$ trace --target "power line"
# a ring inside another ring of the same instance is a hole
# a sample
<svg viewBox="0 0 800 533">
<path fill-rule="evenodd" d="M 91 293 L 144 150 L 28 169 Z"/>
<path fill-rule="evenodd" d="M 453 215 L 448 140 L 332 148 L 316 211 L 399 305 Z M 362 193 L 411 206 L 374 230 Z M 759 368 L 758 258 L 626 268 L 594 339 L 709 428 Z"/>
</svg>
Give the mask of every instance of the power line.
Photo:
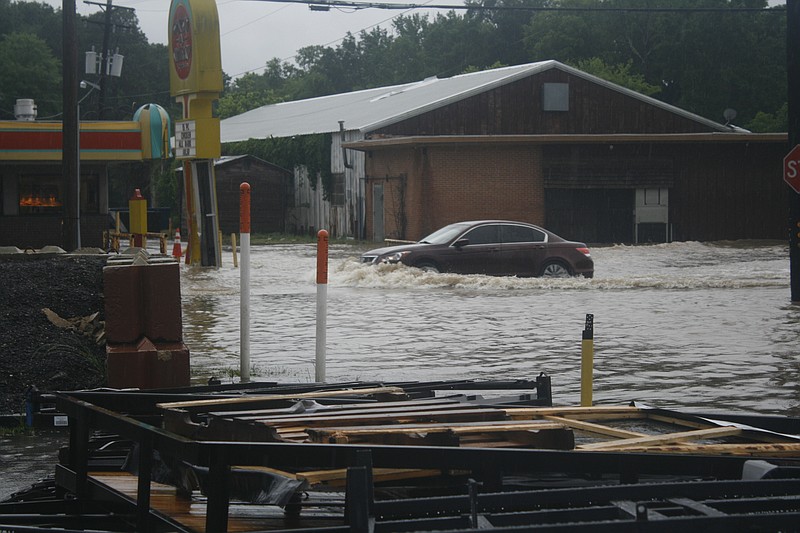
<svg viewBox="0 0 800 533">
<path fill-rule="evenodd" d="M 785 9 L 777 8 L 719 7 L 651 7 L 571 7 L 511 6 L 452 5 L 440 4 L 416 4 L 394 3 L 359 2 L 340 0 L 248 0 L 266 2 L 303 4 L 308 5 L 313 10 L 326 10 L 344 7 L 356 9 L 380 9 L 395 10 L 428 9 L 464 10 L 481 11 L 518 11 L 541 12 L 623 12 L 646 13 L 717 13 L 722 12 L 733 13 L 774 13 L 785 14 Z"/>
<path fill-rule="evenodd" d="M 360 31 L 370 30 L 396 18 L 405 14 L 406 13 L 395 14 L 386 19 L 380 21 L 361 29 Z M 230 75 L 232 81 L 244 75 L 258 71 L 265 70 L 267 66 L 260 66 L 255 68 L 246 70 L 235 74 Z M 327 47 L 335 43 L 341 42 L 346 37 L 341 37 L 318 46 Z M 295 59 L 297 54 L 283 58 L 280 60 L 282 63 L 288 60 Z M 424 9 L 428 4 L 423 4 L 419 6 Z M 271 14 L 278 12 L 274 11 Z M 225 33 L 227 34 L 234 30 Z M 411 11 L 412 9 L 407 10 Z"/>
</svg>

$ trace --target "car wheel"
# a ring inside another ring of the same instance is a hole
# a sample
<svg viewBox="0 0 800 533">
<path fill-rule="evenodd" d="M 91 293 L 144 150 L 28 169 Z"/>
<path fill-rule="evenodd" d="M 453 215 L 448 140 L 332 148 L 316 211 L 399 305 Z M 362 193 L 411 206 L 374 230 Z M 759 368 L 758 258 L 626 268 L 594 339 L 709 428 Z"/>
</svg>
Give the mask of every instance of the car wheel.
<svg viewBox="0 0 800 533">
<path fill-rule="evenodd" d="M 571 277 L 571 272 L 566 266 L 559 262 L 551 262 L 544 265 L 541 274 L 542 277 L 557 278 L 562 278 Z"/>
<path fill-rule="evenodd" d="M 414 266 L 426 272 L 436 273 L 440 273 L 439 269 L 434 263 L 428 262 L 421 262 Z"/>
</svg>

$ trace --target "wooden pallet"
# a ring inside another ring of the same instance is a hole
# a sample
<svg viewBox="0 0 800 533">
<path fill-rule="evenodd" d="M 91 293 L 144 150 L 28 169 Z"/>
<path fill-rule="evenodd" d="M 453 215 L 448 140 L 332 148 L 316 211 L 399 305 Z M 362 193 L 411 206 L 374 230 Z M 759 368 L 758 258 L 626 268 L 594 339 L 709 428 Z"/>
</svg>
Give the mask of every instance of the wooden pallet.
<svg viewBox="0 0 800 533">
<path fill-rule="evenodd" d="M 162 404 L 169 430 L 209 440 L 236 440 L 274 442 L 491 447 L 526 448 L 590 451 L 627 451 L 645 453 L 698 453 L 773 457 L 800 456 L 800 438 L 732 424 L 716 423 L 697 417 L 664 415 L 660 411 L 630 406 L 558 407 L 501 407 L 467 402 L 461 397 L 408 400 L 396 389 L 375 388 L 358 391 L 365 395 L 380 393 L 383 401 L 326 406 L 312 403 L 308 409 L 300 404 L 292 407 L 245 409 L 249 405 L 264 405 L 265 396 Z M 349 390 L 291 395 L 275 395 L 276 399 L 314 400 L 354 392 Z M 200 414 L 205 420 L 204 426 L 190 421 L 186 408 L 191 408 L 193 416 Z"/>
</svg>

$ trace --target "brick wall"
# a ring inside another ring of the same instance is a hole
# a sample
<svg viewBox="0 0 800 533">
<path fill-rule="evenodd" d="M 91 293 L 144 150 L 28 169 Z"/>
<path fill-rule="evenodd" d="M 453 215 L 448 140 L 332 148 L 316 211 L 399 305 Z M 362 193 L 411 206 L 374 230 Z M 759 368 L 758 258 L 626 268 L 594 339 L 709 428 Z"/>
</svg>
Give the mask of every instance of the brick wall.
<svg viewBox="0 0 800 533">
<path fill-rule="evenodd" d="M 465 147 L 452 145 L 408 148 L 373 152 L 367 161 L 367 237 L 371 238 L 373 231 L 372 184 L 380 183 L 384 184 L 384 224 L 386 237 L 416 240 L 443 226 L 456 221 L 480 219 L 508 219 L 544 224 L 544 192 L 541 168 L 541 153 L 539 147 L 494 145 Z M 399 227 L 398 221 L 405 218 L 405 228 Z"/>
</svg>

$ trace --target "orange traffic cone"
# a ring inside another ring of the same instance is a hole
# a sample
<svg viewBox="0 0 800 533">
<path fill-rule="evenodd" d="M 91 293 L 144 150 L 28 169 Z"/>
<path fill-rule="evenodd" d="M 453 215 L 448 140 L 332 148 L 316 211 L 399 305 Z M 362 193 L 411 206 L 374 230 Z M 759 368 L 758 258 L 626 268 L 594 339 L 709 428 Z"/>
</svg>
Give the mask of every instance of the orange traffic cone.
<svg viewBox="0 0 800 533">
<path fill-rule="evenodd" d="M 178 258 L 182 257 L 182 250 L 181 243 L 180 228 L 176 229 L 172 253 L 173 257 Z"/>
</svg>

